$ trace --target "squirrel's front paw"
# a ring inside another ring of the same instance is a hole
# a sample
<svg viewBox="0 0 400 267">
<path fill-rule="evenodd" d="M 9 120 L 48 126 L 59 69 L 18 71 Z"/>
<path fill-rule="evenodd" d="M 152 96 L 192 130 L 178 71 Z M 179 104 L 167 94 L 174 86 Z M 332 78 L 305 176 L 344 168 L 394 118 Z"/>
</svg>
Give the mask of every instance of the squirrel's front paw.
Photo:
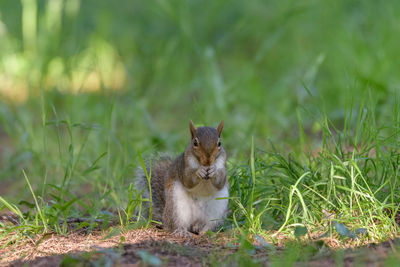
<svg viewBox="0 0 400 267">
<path fill-rule="evenodd" d="M 196 173 L 197 173 L 197 175 L 199 178 L 206 179 L 208 178 L 208 172 L 206 167 L 202 166 L 200 166 Z"/>
<path fill-rule="evenodd" d="M 174 236 L 184 238 L 188 238 L 192 237 L 192 235 L 188 230 L 180 228 L 176 229 L 173 233 Z"/>
<path fill-rule="evenodd" d="M 207 175 L 209 178 L 212 178 L 216 176 L 216 167 L 213 165 L 212 165 L 208 168 Z"/>
</svg>

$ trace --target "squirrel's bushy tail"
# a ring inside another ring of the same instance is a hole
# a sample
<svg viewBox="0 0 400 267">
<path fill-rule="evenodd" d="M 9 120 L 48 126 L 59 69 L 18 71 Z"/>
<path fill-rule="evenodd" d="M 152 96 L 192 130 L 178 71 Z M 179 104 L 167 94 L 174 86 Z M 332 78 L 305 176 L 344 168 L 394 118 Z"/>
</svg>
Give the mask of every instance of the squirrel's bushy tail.
<svg viewBox="0 0 400 267">
<path fill-rule="evenodd" d="M 162 215 L 165 204 L 164 187 L 164 183 L 169 170 L 172 163 L 172 159 L 168 156 L 159 156 L 157 157 L 153 157 L 151 161 L 151 171 L 150 168 L 150 162 L 146 162 L 146 169 L 150 179 L 152 192 L 153 219 L 158 221 L 162 221 Z M 148 187 L 148 181 L 145 173 L 142 167 L 137 167 L 135 174 L 135 179 L 134 186 L 138 193 L 142 192 L 142 198 L 150 199 Z M 150 201 L 142 202 L 143 213 L 142 215 L 148 219 L 148 211 L 149 213 Z"/>
</svg>

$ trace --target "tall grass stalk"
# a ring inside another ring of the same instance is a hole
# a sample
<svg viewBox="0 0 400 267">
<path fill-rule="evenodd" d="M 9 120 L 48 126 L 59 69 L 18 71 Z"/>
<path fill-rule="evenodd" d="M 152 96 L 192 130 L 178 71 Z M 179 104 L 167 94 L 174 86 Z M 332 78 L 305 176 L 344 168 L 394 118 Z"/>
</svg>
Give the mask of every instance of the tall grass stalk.
<svg viewBox="0 0 400 267">
<path fill-rule="evenodd" d="M 285 220 L 282 225 L 273 236 L 275 236 L 278 234 L 286 227 L 291 215 L 293 203 L 293 195 L 296 193 L 302 205 L 303 209 L 303 217 L 304 221 L 307 221 L 308 217 L 307 207 L 305 203 L 301 193 L 297 187 L 301 180 L 305 177 L 311 173 L 307 172 L 301 176 L 291 188 L 289 197 L 289 201 L 285 218 Z"/>
<path fill-rule="evenodd" d="M 147 224 L 146 226 L 148 227 L 152 221 L 153 211 L 152 193 L 151 182 L 151 175 L 152 171 L 151 162 L 151 157 L 149 160 L 149 173 L 147 170 L 146 166 L 142 157 L 141 153 L 139 151 L 138 155 L 140 163 L 146 177 L 148 183 L 149 197 L 149 215 L 148 219 Z"/>
<path fill-rule="evenodd" d="M 23 174 L 30 190 L 35 202 L 36 208 L 39 216 L 42 222 L 42 224 L 44 228 L 44 232 L 47 232 L 48 230 L 48 226 L 47 221 L 43 212 L 38 202 L 35 194 L 33 190 L 29 180 L 24 170 L 23 169 Z"/>
</svg>

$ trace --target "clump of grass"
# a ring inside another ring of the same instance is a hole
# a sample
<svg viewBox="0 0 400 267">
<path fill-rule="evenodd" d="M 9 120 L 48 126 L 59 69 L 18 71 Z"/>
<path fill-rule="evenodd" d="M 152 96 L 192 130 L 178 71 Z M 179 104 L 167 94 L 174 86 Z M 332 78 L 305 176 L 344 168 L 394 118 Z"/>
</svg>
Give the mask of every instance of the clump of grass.
<svg viewBox="0 0 400 267">
<path fill-rule="evenodd" d="M 59 114 L 54 104 L 44 96 L 38 104 L 41 108 L 42 127 L 35 134 L 36 139 L 27 142 L 37 142 L 33 145 L 27 144 L 36 158 L 24 167 L 28 172 L 23 171 L 24 178 L 32 197 L 32 202 L 27 196 L 23 196 L 19 204 L 2 197 L 0 201 L 0 209 L 6 209 L 15 214 L 19 221 L 15 224 L 2 225 L 1 236 L 5 238 L 12 233 L 13 237 L 12 242 L 23 240 L 25 235 L 39 235 L 47 233 L 54 233 L 66 235 L 72 231 L 84 228 L 88 231 L 95 229 L 104 229 L 119 222 L 122 229 L 130 229 L 134 227 L 142 226 L 142 222 L 134 221 L 135 215 L 139 209 L 139 219 L 142 202 L 147 200 L 142 198 L 141 192 L 137 192 L 132 183 L 134 165 L 131 163 L 137 160 L 136 152 L 127 152 L 128 138 L 125 143 L 117 141 L 114 134 L 116 127 L 112 104 L 109 109 L 103 126 L 81 122 L 75 122 L 63 114 Z M 92 146 L 95 142 L 100 142 L 99 148 Z M 32 179 L 39 182 L 31 183 Z M 150 221 L 145 220 L 148 226 Z M 150 182 L 151 172 L 148 176 Z M 38 177 L 45 178 L 40 181 Z M 26 173 L 30 174 L 29 180 Z M 22 113 L 15 116 L 23 116 Z"/>
<path fill-rule="evenodd" d="M 396 188 L 398 183 L 400 164 L 400 155 L 398 139 L 399 131 L 393 124 L 378 127 L 375 123 L 375 115 L 372 108 L 362 106 L 355 120 L 355 126 L 350 125 L 352 118 L 352 110 L 349 110 L 342 131 L 324 115 L 319 122 L 322 130 L 321 149 L 310 151 L 308 147 L 303 147 L 298 154 L 293 152 L 285 153 L 279 152 L 272 145 L 270 151 L 259 151 L 253 155 L 253 150 L 248 164 L 234 167 L 231 179 L 232 211 L 232 220 L 242 231 L 252 235 L 275 236 L 282 232 L 293 238 L 296 227 L 303 227 L 305 232 L 296 229 L 297 233 L 323 233 L 319 236 L 329 236 L 344 240 L 356 238 L 376 242 L 395 236 L 399 230 L 396 219 L 400 201 Z M 308 142 L 301 142 L 305 146 Z"/>
</svg>

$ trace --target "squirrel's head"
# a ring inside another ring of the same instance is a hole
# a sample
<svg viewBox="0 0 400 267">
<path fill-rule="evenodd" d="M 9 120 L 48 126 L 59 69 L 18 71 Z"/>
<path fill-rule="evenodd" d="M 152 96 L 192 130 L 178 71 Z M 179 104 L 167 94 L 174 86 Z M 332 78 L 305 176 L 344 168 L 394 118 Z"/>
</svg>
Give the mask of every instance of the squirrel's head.
<svg viewBox="0 0 400 267">
<path fill-rule="evenodd" d="M 217 128 L 209 127 L 199 127 L 196 129 L 192 121 L 190 121 L 191 142 L 191 146 L 193 154 L 197 158 L 201 165 L 206 166 L 210 166 L 220 154 L 222 148 L 221 139 L 221 135 L 223 128 L 224 123 L 225 122 L 221 121 Z"/>
</svg>

